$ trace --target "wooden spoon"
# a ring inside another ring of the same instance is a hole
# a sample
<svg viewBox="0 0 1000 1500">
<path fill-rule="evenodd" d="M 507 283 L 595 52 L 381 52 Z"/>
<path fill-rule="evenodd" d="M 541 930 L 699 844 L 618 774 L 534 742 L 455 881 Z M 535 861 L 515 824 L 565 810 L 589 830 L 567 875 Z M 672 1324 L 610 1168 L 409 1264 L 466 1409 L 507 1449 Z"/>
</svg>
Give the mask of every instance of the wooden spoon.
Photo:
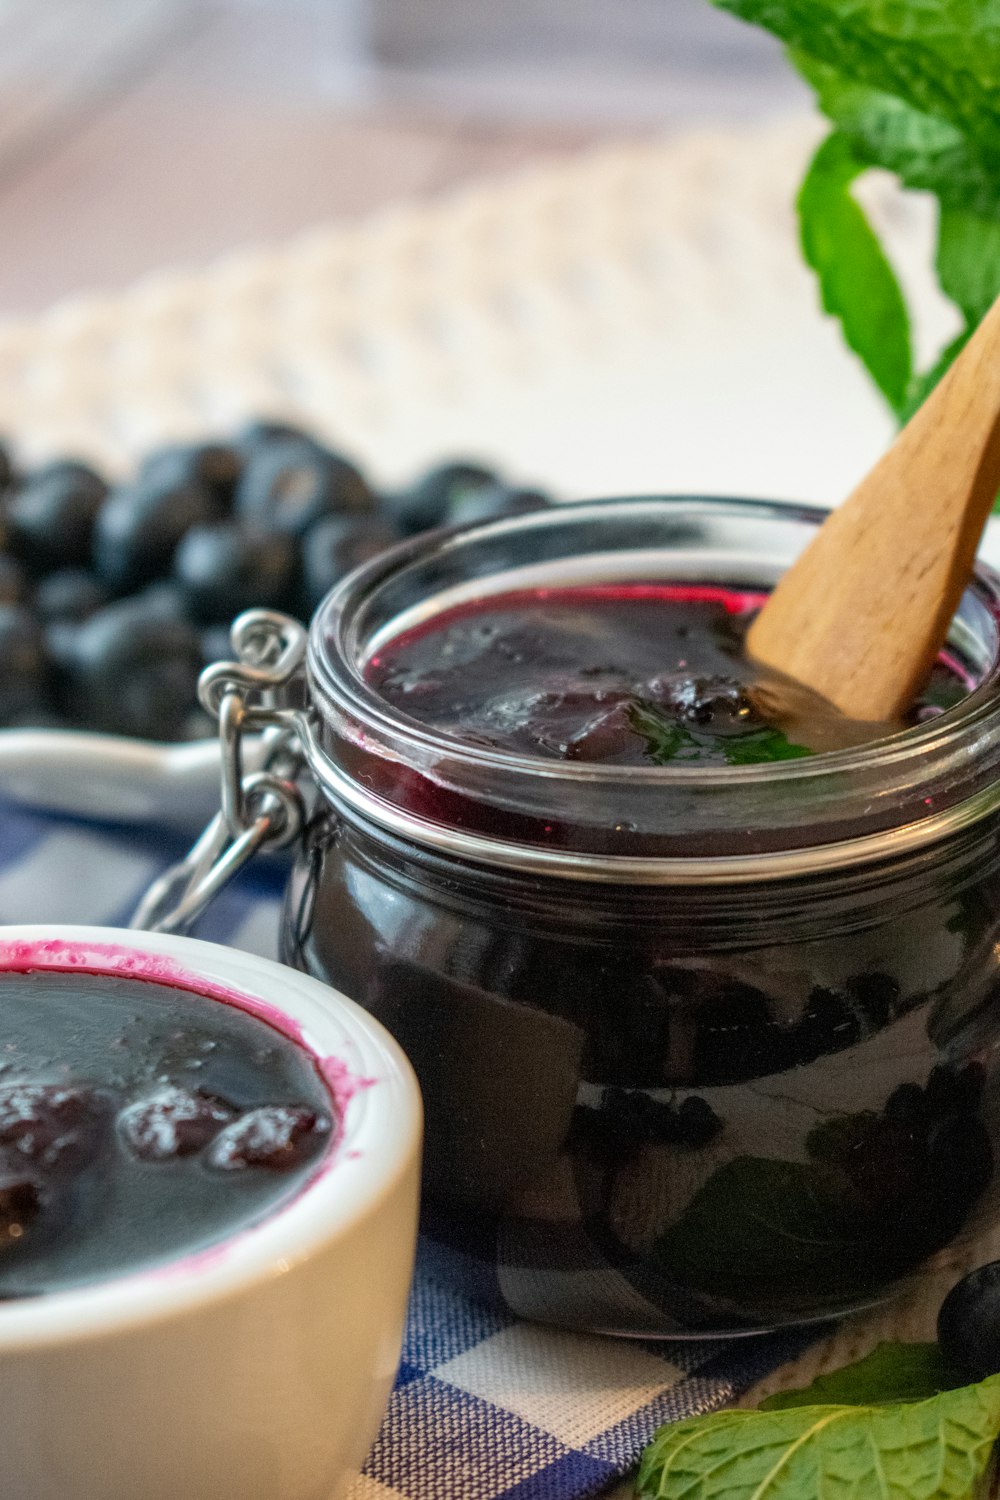
<svg viewBox="0 0 1000 1500">
<path fill-rule="evenodd" d="M 749 656 L 819 693 L 849 717 L 860 720 L 892 720 L 907 712 L 925 683 L 970 576 L 981 534 L 1000 486 L 1000 303 L 998 299 L 958 359 L 873 469 L 839 508 L 832 512 L 808 547 L 780 581 L 746 636 Z"/>
</svg>

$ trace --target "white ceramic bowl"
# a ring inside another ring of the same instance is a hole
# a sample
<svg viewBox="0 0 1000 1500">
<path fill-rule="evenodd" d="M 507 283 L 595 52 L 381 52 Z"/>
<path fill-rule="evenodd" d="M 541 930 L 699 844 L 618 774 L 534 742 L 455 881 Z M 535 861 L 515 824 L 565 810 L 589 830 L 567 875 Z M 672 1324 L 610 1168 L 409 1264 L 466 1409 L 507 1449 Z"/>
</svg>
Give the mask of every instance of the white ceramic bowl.
<svg viewBox="0 0 1000 1500">
<path fill-rule="evenodd" d="M 416 1238 L 421 1112 L 418 1088 L 408 1061 L 390 1036 L 359 1007 L 315 980 L 272 962 L 201 941 L 94 927 L 0 927 L 0 968 L 52 967 L 131 974 L 230 997 L 278 1025 L 318 1057 L 342 1108 L 343 1131 L 331 1156 L 295 1199 L 255 1226 L 202 1254 L 85 1288 L 0 1304 L 0 1492 L 12 1500 L 328 1500 L 359 1470 L 382 1417 L 399 1357 Z"/>
</svg>

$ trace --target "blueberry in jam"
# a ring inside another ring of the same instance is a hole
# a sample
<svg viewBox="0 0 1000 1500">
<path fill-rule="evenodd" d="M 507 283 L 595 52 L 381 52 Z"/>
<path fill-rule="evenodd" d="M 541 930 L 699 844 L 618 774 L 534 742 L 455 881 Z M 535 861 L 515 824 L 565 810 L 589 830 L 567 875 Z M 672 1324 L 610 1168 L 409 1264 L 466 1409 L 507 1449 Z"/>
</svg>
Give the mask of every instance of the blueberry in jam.
<svg viewBox="0 0 1000 1500">
<path fill-rule="evenodd" d="M 334 1127 L 332 1102 L 311 1056 L 268 1024 L 238 1007 L 162 984 L 114 975 L 34 972 L 0 974 L 4 1040 L 0 1053 L 0 1297 L 10 1298 L 77 1287 L 187 1256 L 251 1226 L 294 1197 L 331 1143 Z"/>
<path fill-rule="evenodd" d="M 468 741 L 501 750 L 562 760 L 629 766 L 691 762 L 748 765 L 791 759 L 874 740 L 908 726 L 853 723 L 803 687 L 766 672 L 743 655 L 744 636 L 764 598 L 762 594 L 702 585 L 628 583 L 509 592 L 447 610 L 385 644 L 368 663 L 369 682 L 392 704 L 407 714 Z M 910 722 L 944 710 L 968 691 L 958 671 L 942 659 Z"/>
</svg>

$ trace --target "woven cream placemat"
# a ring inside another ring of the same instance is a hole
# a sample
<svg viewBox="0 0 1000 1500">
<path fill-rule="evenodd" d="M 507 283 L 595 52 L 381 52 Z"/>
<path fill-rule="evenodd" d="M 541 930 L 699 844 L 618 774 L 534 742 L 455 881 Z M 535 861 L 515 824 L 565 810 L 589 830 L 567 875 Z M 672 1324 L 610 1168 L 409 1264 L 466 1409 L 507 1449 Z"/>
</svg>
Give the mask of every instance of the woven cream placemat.
<svg viewBox="0 0 1000 1500">
<path fill-rule="evenodd" d="M 159 439 L 223 431 L 252 411 L 297 417 L 354 453 L 383 481 L 397 481 L 443 453 L 463 450 L 511 466 L 517 475 L 574 496 L 667 488 L 835 500 L 849 488 L 890 436 L 889 418 L 832 324 L 819 315 L 815 285 L 798 254 L 792 204 L 803 166 L 823 127 L 806 117 L 772 126 L 712 131 L 591 152 L 470 188 L 428 204 L 405 203 L 355 225 L 320 229 L 283 245 L 240 252 L 200 271 L 159 273 L 117 296 L 81 296 L 32 321 L 0 323 L 0 433 L 12 434 L 29 456 L 73 450 L 115 470 Z M 944 336 L 951 326 L 928 276 L 931 211 L 914 194 L 904 201 L 887 178 L 872 178 L 867 195 L 921 306 L 926 343 Z"/>
<path fill-rule="evenodd" d="M 834 330 L 817 313 L 815 289 L 798 256 L 791 205 L 797 181 L 821 127 L 809 119 L 613 148 L 476 187 L 430 205 L 404 205 L 354 226 L 322 229 L 284 245 L 236 254 L 204 270 L 157 274 L 118 296 L 80 296 L 36 320 L 0 322 L 0 429 L 27 460 L 72 451 L 118 473 L 156 442 L 226 431 L 253 413 L 294 418 L 350 449 L 380 480 L 394 482 L 436 457 L 464 449 L 570 494 L 687 488 L 836 499 L 876 455 L 890 433 L 888 421 Z M 749 1401 L 857 1357 L 883 1338 L 928 1338 L 941 1297 L 962 1268 L 1000 1253 L 1000 1241 L 943 1264 L 921 1294 L 849 1322 L 750 1394 Z M 865 194 L 920 310 L 920 343 L 928 349 L 949 332 L 949 317 L 929 279 L 930 208 L 875 178 Z"/>
</svg>

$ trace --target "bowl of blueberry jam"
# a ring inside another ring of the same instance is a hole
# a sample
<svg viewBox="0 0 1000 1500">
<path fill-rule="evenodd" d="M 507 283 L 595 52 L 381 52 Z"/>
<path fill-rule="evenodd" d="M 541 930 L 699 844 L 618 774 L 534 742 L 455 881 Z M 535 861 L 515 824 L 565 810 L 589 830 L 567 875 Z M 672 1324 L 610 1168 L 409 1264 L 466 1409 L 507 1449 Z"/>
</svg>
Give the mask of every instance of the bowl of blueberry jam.
<svg viewBox="0 0 1000 1500">
<path fill-rule="evenodd" d="M 677 497 L 590 502 L 419 538 L 355 571 L 321 605 L 311 624 L 303 737 L 320 797 L 288 887 L 283 939 L 286 961 L 348 993 L 393 1032 L 413 1062 L 426 1100 L 423 1231 L 440 1272 L 526 1316 L 570 1327 L 645 1336 L 739 1334 L 819 1320 L 885 1300 L 997 1215 L 998 1102 L 997 928 L 1000 904 L 1000 581 L 978 569 L 922 696 L 901 722 L 857 724 L 745 659 L 743 637 L 767 593 L 823 520 L 816 509 L 760 501 Z"/>
<path fill-rule="evenodd" d="M 80 1499 L 241 1500 L 256 1494 L 291 1500 L 329 1493 L 359 1469 L 382 1416 L 400 1346 L 415 1241 L 420 1131 L 419 1091 L 400 1049 L 371 1017 L 316 982 L 269 962 L 192 940 L 93 928 L 0 928 L 0 996 L 5 1022 L 0 1068 L 0 1406 L 5 1434 L 5 1492 L 29 1500 L 71 1493 Z"/>
</svg>

